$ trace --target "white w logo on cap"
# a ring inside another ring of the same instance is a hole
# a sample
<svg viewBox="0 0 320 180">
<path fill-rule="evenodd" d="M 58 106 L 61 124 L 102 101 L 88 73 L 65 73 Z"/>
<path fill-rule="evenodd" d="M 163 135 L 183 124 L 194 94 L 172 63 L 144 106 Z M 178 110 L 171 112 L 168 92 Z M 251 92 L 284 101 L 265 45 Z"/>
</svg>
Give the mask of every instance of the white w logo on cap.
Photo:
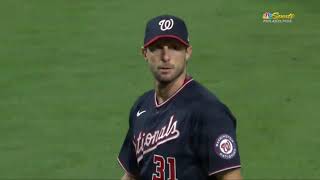
<svg viewBox="0 0 320 180">
<path fill-rule="evenodd" d="M 161 30 L 164 31 L 172 29 L 172 26 L 173 28 L 174 23 L 173 19 L 166 20 L 168 19 L 164 19 L 160 21 L 159 20 L 159 25 Z"/>
</svg>

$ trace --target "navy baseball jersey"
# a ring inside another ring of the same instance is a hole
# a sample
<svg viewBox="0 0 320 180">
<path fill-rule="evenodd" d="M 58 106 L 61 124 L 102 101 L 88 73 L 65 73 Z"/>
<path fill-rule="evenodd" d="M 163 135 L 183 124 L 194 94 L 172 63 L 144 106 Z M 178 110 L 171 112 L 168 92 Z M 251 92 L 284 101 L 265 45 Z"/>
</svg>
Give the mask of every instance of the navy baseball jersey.
<svg viewBox="0 0 320 180">
<path fill-rule="evenodd" d="M 118 158 L 119 162 L 128 174 L 134 175 L 137 179 L 150 180 L 174 180 L 178 179 L 183 180 L 207 180 L 210 176 L 223 171 L 240 167 L 240 160 L 236 137 L 236 120 L 227 107 L 222 103 L 211 93 L 197 82 L 192 79 L 187 79 L 179 90 L 170 98 L 160 104 L 157 103 L 155 91 L 153 90 L 147 92 L 138 99 L 131 109 L 129 120 L 129 128 Z"/>
</svg>

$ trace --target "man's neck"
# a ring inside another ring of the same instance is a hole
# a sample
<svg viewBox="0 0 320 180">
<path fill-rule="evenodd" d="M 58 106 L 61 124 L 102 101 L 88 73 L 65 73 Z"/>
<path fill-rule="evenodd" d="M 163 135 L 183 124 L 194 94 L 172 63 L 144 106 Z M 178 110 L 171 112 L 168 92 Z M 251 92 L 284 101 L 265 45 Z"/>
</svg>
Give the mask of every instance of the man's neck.
<svg viewBox="0 0 320 180">
<path fill-rule="evenodd" d="M 159 105 L 171 97 L 176 92 L 177 92 L 179 88 L 183 85 L 185 80 L 187 76 L 188 75 L 184 74 L 182 75 L 173 81 L 167 84 L 162 83 L 158 82 L 156 82 L 155 88 L 156 94 L 156 98 Z"/>
</svg>

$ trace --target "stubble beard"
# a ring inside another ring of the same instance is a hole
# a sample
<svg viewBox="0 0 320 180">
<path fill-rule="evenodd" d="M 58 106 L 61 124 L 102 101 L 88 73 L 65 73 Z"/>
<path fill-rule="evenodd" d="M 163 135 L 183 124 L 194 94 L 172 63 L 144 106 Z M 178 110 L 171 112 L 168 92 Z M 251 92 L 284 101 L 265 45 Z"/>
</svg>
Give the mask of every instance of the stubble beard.
<svg viewBox="0 0 320 180">
<path fill-rule="evenodd" d="M 165 76 L 161 75 L 161 73 L 157 71 L 153 72 L 154 78 L 158 81 L 160 85 L 165 86 L 173 82 L 181 76 L 184 72 L 186 67 L 184 67 L 174 72 L 173 73 L 173 74 L 169 76 Z"/>
</svg>

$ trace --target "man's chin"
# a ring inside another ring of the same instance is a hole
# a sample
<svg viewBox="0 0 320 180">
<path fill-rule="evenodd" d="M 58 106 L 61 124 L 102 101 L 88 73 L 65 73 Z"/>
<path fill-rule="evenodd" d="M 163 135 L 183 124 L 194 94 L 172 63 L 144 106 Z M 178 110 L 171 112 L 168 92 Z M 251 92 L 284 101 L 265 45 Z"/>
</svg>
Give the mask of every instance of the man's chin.
<svg viewBox="0 0 320 180">
<path fill-rule="evenodd" d="M 173 81 L 174 79 L 174 77 L 167 75 L 158 75 L 156 78 L 158 82 L 165 84 L 167 84 Z"/>
</svg>

